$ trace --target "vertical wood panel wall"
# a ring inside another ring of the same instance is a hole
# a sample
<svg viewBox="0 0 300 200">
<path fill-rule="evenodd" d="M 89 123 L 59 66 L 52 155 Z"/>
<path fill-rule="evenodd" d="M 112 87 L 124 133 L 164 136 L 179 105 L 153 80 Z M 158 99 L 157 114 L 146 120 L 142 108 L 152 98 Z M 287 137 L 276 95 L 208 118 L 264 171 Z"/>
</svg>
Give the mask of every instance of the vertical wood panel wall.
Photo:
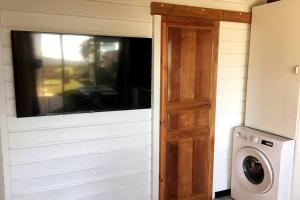
<svg viewBox="0 0 300 200">
<path fill-rule="evenodd" d="M 106 113 L 45 117 L 30 119 L 16 119 L 15 114 L 11 51 L 9 33 L 11 29 L 46 31 L 54 31 L 76 33 L 99 34 L 152 37 L 152 19 L 150 15 L 150 0 L 60 0 L 45 1 L 33 0 L 0 0 L 1 10 L 1 46 L 0 81 L 0 109 L 2 149 L 6 187 L 6 200 L 50 200 L 69 199 L 92 200 L 121 199 L 151 199 L 151 168 L 152 150 L 151 115 L 151 110 L 129 111 Z M 219 72 L 218 88 L 218 96 L 216 142 L 223 136 L 229 141 L 231 127 L 242 123 L 243 112 L 239 108 L 243 107 L 244 83 L 243 67 L 236 69 L 225 68 Z M 174 3 L 233 10 L 248 11 L 251 5 L 261 2 L 261 0 L 193 0 L 188 2 L 180 0 L 168 0 L 169 3 Z M 215 182 L 215 190 L 226 189 L 228 180 L 221 180 L 218 174 L 222 177 L 228 177 L 230 173 L 222 174 L 224 163 L 218 166 L 218 160 L 223 158 L 220 153 L 225 149 L 228 153 L 230 146 L 223 145 L 221 150 L 216 149 Z M 244 53 L 242 46 L 229 44 L 221 41 L 220 48 L 234 50 L 234 54 L 230 56 L 220 53 L 220 59 L 235 66 L 243 59 L 238 55 Z M 239 37 L 247 37 L 248 31 L 237 29 Z M 158 85 L 154 84 L 154 90 L 159 90 Z M 224 31 L 235 31 L 235 27 Z M 157 199 L 157 195 L 153 195 L 153 199 Z"/>
</svg>

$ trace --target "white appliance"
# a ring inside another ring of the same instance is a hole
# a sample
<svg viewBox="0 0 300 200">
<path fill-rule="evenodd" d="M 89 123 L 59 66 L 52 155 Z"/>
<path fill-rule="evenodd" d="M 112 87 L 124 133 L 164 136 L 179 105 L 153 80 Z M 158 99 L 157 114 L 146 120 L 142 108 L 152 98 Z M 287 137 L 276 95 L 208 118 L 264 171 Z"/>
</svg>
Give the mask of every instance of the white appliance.
<svg viewBox="0 0 300 200">
<path fill-rule="evenodd" d="M 231 187 L 231 191 L 232 197 L 236 200 L 290 200 L 292 180 L 293 162 L 295 141 L 293 140 L 244 127 L 240 127 L 235 129 L 233 140 L 232 174 Z"/>
</svg>

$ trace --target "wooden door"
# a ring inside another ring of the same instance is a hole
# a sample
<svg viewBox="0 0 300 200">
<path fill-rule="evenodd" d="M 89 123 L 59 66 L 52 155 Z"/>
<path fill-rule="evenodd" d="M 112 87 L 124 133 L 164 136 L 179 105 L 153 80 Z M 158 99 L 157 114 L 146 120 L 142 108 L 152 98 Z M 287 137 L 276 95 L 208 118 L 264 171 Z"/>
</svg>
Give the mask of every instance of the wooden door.
<svg viewBox="0 0 300 200">
<path fill-rule="evenodd" d="M 215 101 L 216 91 L 216 72 L 218 41 L 219 22 L 211 21 L 202 21 L 198 19 L 190 19 L 171 17 L 163 17 L 162 24 L 162 67 L 161 71 L 162 75 L 161 80 L 161 114 L 160 173 L 160 200 L 206 200 L 211 199 L 212 191 L 213 150 L 214 138 Z"/>
</svg>

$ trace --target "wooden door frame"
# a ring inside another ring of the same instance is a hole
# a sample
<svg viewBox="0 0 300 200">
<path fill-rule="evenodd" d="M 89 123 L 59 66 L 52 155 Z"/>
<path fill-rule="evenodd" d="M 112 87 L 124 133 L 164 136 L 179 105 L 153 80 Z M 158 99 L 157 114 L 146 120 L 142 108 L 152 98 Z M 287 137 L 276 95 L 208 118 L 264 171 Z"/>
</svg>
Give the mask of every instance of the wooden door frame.
<svg viewBox="0 0 300 200">
<path fill-rule="evenodd" d="M 161 22 L 161 55 L 160 78 L 160 125 L 159 134 L 160 140 L 159 147 L 160 151 L 159 156 L 159 193 L 159 199 L 165 199 L 165 186 L 166 174 L 166 133 L 165 129 L 166 123 L 165 118 L 166 120 L 165 103 L 166 93 L 167 85 L 166 78 L 168 75 L 168 49 L 166 44 L 168 40 L 167 23 L 168 18 L 180 20 L 181 19 L 190 19 L 204 24 L 206 20 L 195 18 L 169 17 L 163 16 Z M 217 77 L 218 55 L 220 21 L 214 21 L 213 36 L 213 59 L 211 77 L 212 83 L 210 88 L 212 92 L 211 100 L 212 100 L 210 120 L 211 120 L 210 141 L 210 150 L 209 150 L 211 161 L 209 165 L 209 176 L 211 177 L 209 181 L 209 196 L 212 197 L 213 177 L 214 148 L 214 136 L 215 126 L 216 104 L 216 99 Z"/>
</svg>

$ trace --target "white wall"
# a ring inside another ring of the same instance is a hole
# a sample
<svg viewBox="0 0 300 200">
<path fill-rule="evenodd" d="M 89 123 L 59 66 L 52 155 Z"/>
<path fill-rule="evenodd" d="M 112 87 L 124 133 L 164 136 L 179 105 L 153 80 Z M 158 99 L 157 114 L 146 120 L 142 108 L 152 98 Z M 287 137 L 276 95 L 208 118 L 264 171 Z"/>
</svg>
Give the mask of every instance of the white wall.
<svg viewBox="0 0 300 200">
<path fill-rule="evenodd" d="M 0 200 L 4 200 L 4 183 L 3 168 L 3 163 L 2 152 L 1 137 L 0 139 Z M 1 133 L 1 122 L 0 124 L 0 135 Z"/>
<path fill-rule="evenodd" d="M 152 37 L 152 20 L 150 13 L 150 0 L 53 0 L 49 1 L 29 0 L 1 0 L 1 41 L 0 86 L 0 104 L 2 128 L 1 134 L 6 188 L 6 200 L 42 200 L 77 199 L 83 200 L 102 199 L 151 199 L 151 157 L 158 158 L 158 151 L 153 151 L 157 155 L 151 155 L 152 137 L 156 138 L 154 146 L 157 147 L 157 131 L 151 134 L 151 110 L 128 111 L 104 113 L 67 115 L 21 119 L 16 119 L 15 114 L 11 52 L 9 33 L 11 29 L 96 34 Z M 215 161 L 215 191 L 228 189 L 231 131 L 232 127 L 243 123 L 244 88 L 246 67 L 243 63 L 246 56 L 245 46 L 248 35 L 248 27 L 235 23 L 222 23 L 221 30 L 220 57 L 218 89 L 218 95 Z M 252 4 L 261 0 L 192 0 L 188 1 L 178 0 L 171 0 L 167 2 L 235 10 L 248 11 Z M 159 90 L 157 83 L 153 91 Z M 225 165 L 223 160 L 227 161 Z"/>
<path fill-rule="evenodd" d="M 233 127 L 244 125 L 246 85 L 248 66 L 248 53 L 249 47 L 250 25 L 243 23 L 221 22 L 220 26 L 219 47 L 218 75 L 217 90 L 216 122 L 215 137 L 214 181 L 214 192 L 230 189 L 232 141 Z"/>
<path fill-rule="evenodd" d="M 121 3 L 97 1 L 66 0 L 62 1 L 11 1 L 2 1 L 1 22 L 3 60 L 4 74 L 6 130 L 2 133 L 3 143 L 7 143 L 6 175 L 7 187 L 7 200 L 71 200 L 75 199 L 86 200 L 99 199 L 103 200 L 136 199 L 151 199 L 151 109 L 144 110 L 66 115 L 16 119 L 13 79 L 12 72 L 12 63 L 10 39 L 10 29 L 23 30 L 51 31 L 77 33 L 118 35 L 152 37 L 152 21 L 149 6 L 140 5 L 131 1 Z"/>
</svg>

